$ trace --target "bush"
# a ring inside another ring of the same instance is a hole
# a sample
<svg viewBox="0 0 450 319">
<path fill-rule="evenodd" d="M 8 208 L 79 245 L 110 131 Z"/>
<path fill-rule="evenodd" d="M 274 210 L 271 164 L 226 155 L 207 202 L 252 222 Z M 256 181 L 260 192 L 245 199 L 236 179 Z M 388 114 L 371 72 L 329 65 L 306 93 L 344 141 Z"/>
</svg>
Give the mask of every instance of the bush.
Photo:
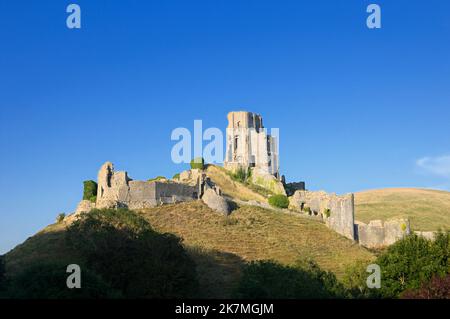
<svg viewBox="0 0 450 319">
<path fill-rule="evenodd" d="M 57 223 L 59 223 L 63 222 L 66 216 L 65 213 L 62 213 L 58 214 L 56 219 Z"/>
<path fill-rule="evenodd" d="M 273 195 L 268 200 L 270 205 L 277 208 L 288 208 L 289 206 L 289 200 L 287 196 L 283 195 Z"/>
<path fill-rule="evenodd" d="M 298 263 L 293 266 L 284 266 L 272 261 L 255 261 L 248 264 L 244 267 L 242 276 L 234 295 L 238 298 L 253 299 L 313 299 L 317 298 L 321 299 L 326 298 L 340 297 L 340 292 L 344 290 L 339 285 L 333 274 L 322 271 L 314 262 Z"/>
<path fill-rule="evenodd" d="M 365 260 L 359 260 L 349 266 L 345 269 L 345 273 L 343 277 L 342 282 L 349 296 L 360 299 L 375 298 L 380 298 L 381 296 L 378 289 L 369 289 L 367 286 L 367 279 L 370 274 L 367 271 L 367 266 L 373 262 L 363 261 Z"/>
<path fill-rule="evenodd" d="M 232 179 L 239 182 L 244 183 L 251 177 L 251 171 L 249 168 L 248 170 L 241 167 L 239 167 L 232 173 L 231 174 Z"/>
<path fill-rule="evenodd" d="M 167 178 L 163 176 L 158 176 L 156 177 L 148 180 L 148 182 L 150 182 L 162 180 L 166 180 Z"/>
<path fill-rule="evenodd" d="M 450 299 L 450 275 L 446 275 L 445 277 L 435 276 L 432 279 L 432 280 L 422 285 L 419 289 L 413 290 L 408 290 L 400 295 L 402 299 Z"/>
<path fill-rule="evenodd" d="M 329 209 L 324 209 L 323 214 L 326 218 L 329 218 L 331 214 L 331 210 Z"/>
<path fill-rule="evenodd" d="M 84 186 L 83 196 L 83 200 L 88 200 L 92 202 L 96 202 L 97 189 L 98 187 L 97 182 L 90 180 L 83 182 Z"/>
<path fill-rule="evenodd" d="M 204 159 L 199 157 L 200 158 L 195 158 L 191 160 L 190 165 L 191 169 L 198 169 L 203 170 L 205 166 L 205 164 Z"/>
<path fill-rule="evenodd" d="M 120 293 L 113 289 L 107 284 L 97 275 L 89 270 L 85 267 L 81 267 L 81 289 L 69 289 L 66 284 L 67 278 L 70 274 L 66 272 L 67 265 L 55 263 L 41 264 L 37 263 L 28 266 L 26 269 L 12 279 L 10 283 L 6 294 L 8 298 L 17 299 L 75 299 L 98 298 L 108 298 L 121 297 Z"/>
<path fill-rule="evenodd" d="M 382 284 L 381 291 L 384 297 L 394 298 L 399 296 L 403 291 L 419 289 L 423 283 L 431 280 L 433 276 L 437 275 L 442 276 L 446 275 L 449 271 L 448 263 L 450 242 L 449 233 L 443 233 L 438 235 L 435 241 L 431 241 L 419 236 L 412 234 L 397 242 L 388 248 L 387 251 L 378 257 L 376 263 L 381 267 L 382 273 Z"/>
<path fill-rule="evenodd" d="M 178 173 L 174 175 L 172 179 L 177 180 L 181 179 L 180 178 L 180 173 Z"/>
<path fill-rule="evenodd" d="M 0 256 L 0 292 L 4 290 L 5 289 L 6 279 L 6 272 L 5 268 L 4 257 L 2 256 Z"/>
<path fill-rule="evenodd" d="M 198 285 L 195 265 L 181 244 L 181 239 L 171 234 L 161 234 L 154 231 L 146 220 L 132 211 L 125 209 L 94 209 L 88 214 L 83 215 L 68 228 L 66 237 L 68 246 L 75 252 L 83 257 L 81 263 L 86 264 L 109 284 L 128 298 L 183 298 L 195 296 Z"/>
</svg>

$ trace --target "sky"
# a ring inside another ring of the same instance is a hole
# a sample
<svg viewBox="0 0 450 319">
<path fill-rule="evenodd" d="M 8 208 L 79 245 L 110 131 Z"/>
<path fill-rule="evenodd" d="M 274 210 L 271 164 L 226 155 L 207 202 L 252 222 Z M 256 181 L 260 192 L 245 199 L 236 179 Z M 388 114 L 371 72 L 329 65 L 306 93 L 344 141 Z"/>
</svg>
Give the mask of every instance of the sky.
<svg viewBox="0 0 450 319">
<path fill-rule="evenodd" d="M 234 0 L 109 1 L 103 0 L 40 1 L 0 0 L 0 254 L 6 252 L 55 220 L 57 213 L 72 213 L 82 196 L 82 181 L 96 178 L 99 168 L 106 161 L 113 162 L 117 170 L 127 170 L 131 178 L 145 180 L 159 175 L 170 176 L 187 168 L 186 164 L 174 164 L 171 158 L 171 132 L 181 126 L 193 131 L 194 120 L 202 120 L 204 128 L 214 127 L 226 129 L 228 111 L 245 110 L 261 113 L 267 128 L 280 128 L 280 169 L 289 181 L 305 181 L 308 189 L 343 193 L 390 187 L 417 187 L 450 190 L 450 2 L 446 0 L 392 1 L 371 0 L 250 1 Z M 381 6 L 382 29 L 368 29 L 366 8 L 371 2 Z M 73 2 L 81 7 L 81 29 L 68 29 L 66 7 Z"/>
</svg>

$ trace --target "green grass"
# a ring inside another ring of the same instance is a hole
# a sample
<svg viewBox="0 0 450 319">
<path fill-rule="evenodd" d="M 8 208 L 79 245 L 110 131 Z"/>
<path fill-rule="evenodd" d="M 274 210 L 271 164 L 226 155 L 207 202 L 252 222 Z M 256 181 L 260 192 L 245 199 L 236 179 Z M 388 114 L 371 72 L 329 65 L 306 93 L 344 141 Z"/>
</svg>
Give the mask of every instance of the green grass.
<svg viewBox="0 0 450 319">
<path fill-rule="evenodd" d="M 355 218 L 366 223 L 371 220 L 378 219 L 385 220 L 395 217 L 409 217 L 413 230 L 430 231 L 435 231 L 441 229 L 450 229 L 450 192 L 432 190 L 399 188 L 397 189 L 384 189 L 360 192 L 355 194 Z"/>
</svg>

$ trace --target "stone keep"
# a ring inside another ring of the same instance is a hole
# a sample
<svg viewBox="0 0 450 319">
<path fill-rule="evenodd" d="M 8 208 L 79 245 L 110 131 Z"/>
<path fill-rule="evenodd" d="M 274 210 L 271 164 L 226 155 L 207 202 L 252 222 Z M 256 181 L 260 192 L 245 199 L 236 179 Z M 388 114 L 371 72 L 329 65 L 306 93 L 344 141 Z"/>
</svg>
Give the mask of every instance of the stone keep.
<svg viewBox="0 0 450 319">
<path fill-rule="evenodd" d="M 232 170 L 241 167 L 246 169 L 254 167 L 263 172 L 274 176 L 280 179 L 279 170 L 279 157 L 277 140 L 266 132 L 263 125 L 263 121 L 261 116 L 254 113 L 241 111 L 239 112 L 230 112 L 228 115 L 228 122 L 226 142 L 226 155 L 224 163 L 225 168 Z"/>
</svg>

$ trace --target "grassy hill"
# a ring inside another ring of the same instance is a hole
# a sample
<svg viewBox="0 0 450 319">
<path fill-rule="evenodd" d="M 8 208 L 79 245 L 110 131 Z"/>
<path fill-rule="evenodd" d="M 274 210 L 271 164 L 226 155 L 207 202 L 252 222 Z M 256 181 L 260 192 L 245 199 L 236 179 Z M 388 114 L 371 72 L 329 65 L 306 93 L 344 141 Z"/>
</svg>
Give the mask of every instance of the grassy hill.
<svg viewBox="0 0 450 319">
<path fill-rule="evenodd" d="M 171 232 L 183 238 L 183 243 L 197 264 L 203 296 L 221 298 L 229 296 L 240 275 L 241 267 L 245 262 L 253 260 L 271 259 L 286 264 L 291 264 L 300 258 L 312 258 L 323 268 L 334 272 L 340 278 L 345 268 L 357 260 L 371 260 L 375 257 L 367 250 L 330 230 L 319 222 L 287 214 L 250 206 L 241 207 L 227 218 L 211 210 L 199 200 L 195 202 L 169 205 L 141 211 L 140 214 L 149 221 L 154 229 L 160 232 Z M 52 225 L 27 240 L 6 255 L 7 270 L 14 274 L 32 262 L 54 260 L 71 262 L 71 256 L 67 255 L 64 239 L 65 223 Z"/>
<path fill-rule="evenodd" d="M 380 219 L 385 220 L 394 217 L 406 217 L 410 218 L 411 226 L 414 230 L 433 231 L 443 228 L 450 229 L 450 192 L 423 189 L 401 188 L 388 189 L 373 190 L 356 193 L 355 198 L 356 219 L 365 222 L 376 219 Z"/>
</svg>

